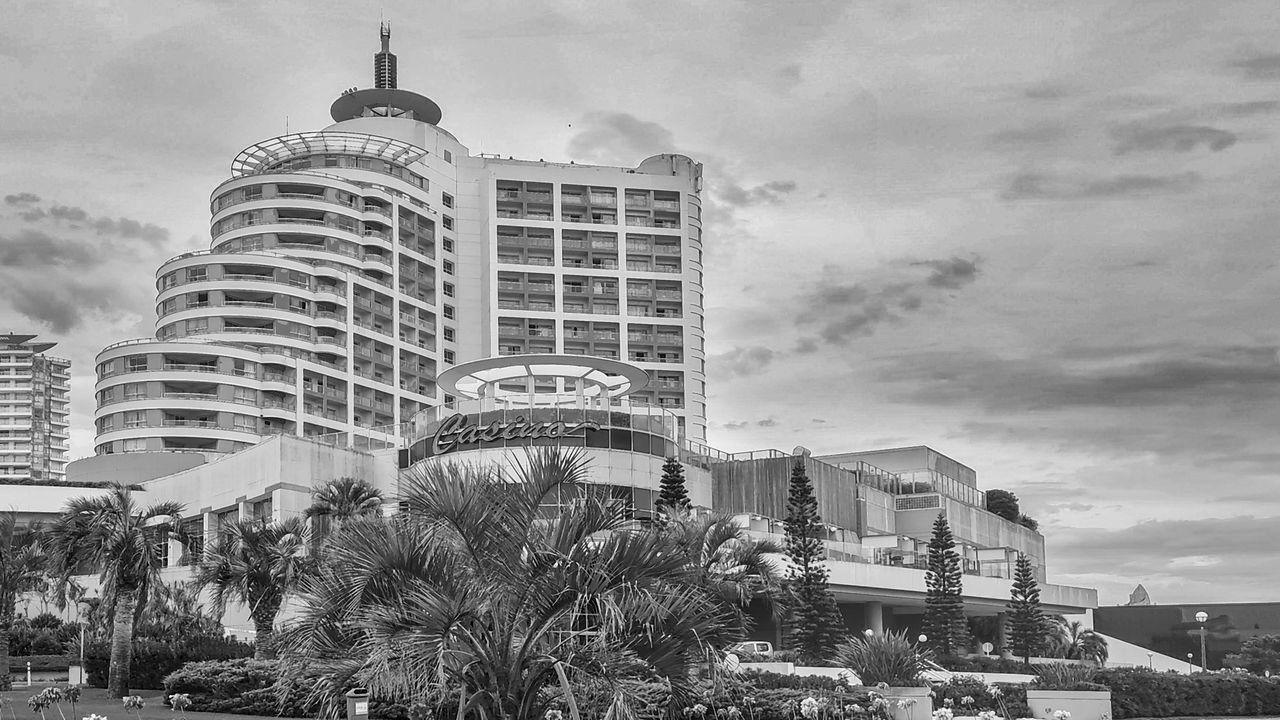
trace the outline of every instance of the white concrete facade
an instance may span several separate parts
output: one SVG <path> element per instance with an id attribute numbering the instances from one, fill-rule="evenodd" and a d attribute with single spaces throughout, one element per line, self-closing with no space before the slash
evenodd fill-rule
<path id="1" fill-rule="evenodd" d="M 0 480 L 31 480 L 59 482 L 66 479 L 69 446 L 70 361 L 45 354 L 56 344 L 37 341 L 34 334 L 0 334 Z"/>

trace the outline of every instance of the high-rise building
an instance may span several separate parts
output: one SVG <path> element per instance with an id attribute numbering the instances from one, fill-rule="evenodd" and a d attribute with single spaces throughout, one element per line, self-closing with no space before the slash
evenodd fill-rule
<path id="1" fill-rule="evenodd" d="M 345 91 L 331 106 L 332 125 L 320 131 L 284 135 L 250 146 L 233 159 L 231 177 L 212 191 L 211 247 L 172 258 L 158 269 L 156 337 L 113 344 L 97 356 L 96 454 L 170 450 L 230 452 L 255 443 L 268 434 L 387 438 L 423 408 L 452 401 L 436 388 L 436 375 L 456 363 L 499 355 L 553 352 L 629 360 L 650 371 L 653 382 L 633 397 L 672 410 L 686 439 L 704 441 L 706 422 L 700 207 L 701 165 L 682 155 L 655 155 L 630 168 L 514 160 L 472 153 L 439 124 L 443 113 L 432 99 L 398 88 L 395 56 L 389 52 L 389 27 L 382 26 L 382 50 L 375 55 L 375 88 Z"/>
<path id="2" fill-rule="evenodd" d="M 70 361 L 45 355 L 56 343 L 36 341 L 35 334 L 0 334 L 0 480 L 29 479 L 58 482 L 65 481 L 68 458 L 69 425 Z"/>

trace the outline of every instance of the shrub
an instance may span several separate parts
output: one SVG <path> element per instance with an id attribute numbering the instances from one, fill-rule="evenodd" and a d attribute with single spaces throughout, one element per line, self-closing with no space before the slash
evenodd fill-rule
<path id="1" fill-rule="evenodd" d="M 934 658 L 936 663 L 945 668 L 954 672 L 993 673 L 1016 673 L 1025 674 L 1033 672 L 1023 661 L 1008 658 L 981 656 L 970 657 L 948 656 Z"/>
<path id="2" fill-rule="evenodd" d="M 1232 674 L 1201 673 L 1189 676 L 1172 673 L 1158 673 L 1143 669 L 1107 669 L 1096 672 L 1094 679 L 1111 690 L 1113 714 L 1116 720 L 1139 717 L 1280 715 L 1280 679 Z"/>
<path id="3" fill-rule="evenodd" d="M 1092 666 L 1066 663 L 1052 663 L 1034 666 L 1035 672 L 1039 676 L 1035 686 L 1040 689 L 1069 691 L 1090 690 L 1106 690 L 1105 686 L 1092 682 L 1098 670 Z"/>
<path id="4" fill-rule="evenodd" d="M 1026 703 L 1026 686 L 1014 683 L 999 683 L 989 686 L 982 679 L 973 676 L 959 675 L 933 688 L 935 708 L 951 707 L 956 715 L 976 715 L 982 711 L 988 710 L 995 711 L 999 716 L 1019 718 L 1032 717 Z M 972 703 L 966 703 L 965 698 L 972 698 Z"/>
<path id="5" fill-rule="evenodd" d="M 920 685 L 921 660 L 923 655 L 916 645 L 907 639 L 905 631 L 858 636 L 843 644 L 836 650 L 837 665 L 853 670 L 865 685 L 874 685 L 882 683 L 898 687 Z"/>
<path id="6" fill-rule="evenodd" d="M 758 689 L 790 689 L 819 690 L 833 692 L 848 692 L 851 688 L 846 682 L 838 678 L 822 676 L 786 675 L 770 672 L 754 670 L 745 670 L 739 677 L 739 681 L 748 686 Z"/>
<path id="7" fill-rule="evenodd" d="M 254 649 L 251 645 L 222 637 L 210 636 L 198 636 L 173 644 L 149 640 L 135 640 L 133 644 L 133 654 L 130 672 L 130 686 L 136 689 L 159 689 L 164 687 L 164 680 L 166 676 L 190 662 L 251 657 Z M 85 661 L 88 683 L 91 687 L 106 687 L 107 675 L 110 656 L 110 644 L 104 641 L 95 641 L 87 646 Z"/>
<path id="8" fill-rule="evenodd" d="M 887 713 L 872 714 L 871 691 L 865 689 L 836 691 L 783 688 L 766 689 L 752 683 L 759 676 L 747 674 L 737 678 L 725 678 L 715 687 L 703 684 L 701 694 L 690 703 L 703 705 L 706 711 L 701 717 L 708 720 L 728 716 L 729 708 L 737 708 L 743 719 L 768 720 L 795 720 L 802 717 L 801 704 L 808 698 L 814 698 L 824 710 L 819 713 L 819 718 L 848 718 L 852 720 L 887 720 Z M 645 682 L 632 685 L 629 689 L 637 720 L 654 720 L 670 716 L 671 699 L 663 682 Z M 602 684 L 585 684 L 575 687 L 575 700 L 583 718 L 604 718 L 612 700 L 612 691 Z M 567 709 L 561 697 L 553 699 L 551 707 L 567 714 Z M 682 708 L 675 708 L 676 714 L 697 719 L 698 715 L 684 713 Z M 861 713 L 853 712 L 855 704 L 861 709 Z"/>
<path id="9" fill-rule="evenodd" d="M 340 716 L 342 709 L 335 702 L 327 705 L 309 700 L 309 690 L 324 678 L 295 668 L 284 673 L 278 660 L 258 660 L 244 658 L 231 660 L 192 662 L 170 673 L 164 680 L 166 695 L 180 693 L 190 696 L 189 710 L 195 711 L 303 718 Z M 370 717 L 380 720 L 405 720 L 408 716 L 407 708 L 401 704 L 381 698 L 370 698 Z"/>
<path id="10" fill-rule="evenodd" d="M 26 673 L 27 663 L 30 662 L 32 671 L 44 671 L 65 670 L 74 662 L 78 662 L 78 658 L 59 654 L 41 655 L 9 656 L 9 673 Z"/>

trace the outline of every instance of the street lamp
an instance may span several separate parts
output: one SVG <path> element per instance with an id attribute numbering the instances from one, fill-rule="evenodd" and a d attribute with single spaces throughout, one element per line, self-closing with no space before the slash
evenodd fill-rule
<path id="1" fill-rule="evenodd" d="M 921 645 L 922 644 L 926 643 L 928 640 L 928 636 L 922 633 L 918 637 L 918 641 Z"/>
<path id="2" fill-rule="evenodd" d="M 1192 661 L 1193 657 L 1193 653 L 1189 652 L 1186 654 L 1188 665 L 1188 675 L 1192 674 L 1193 670 L 1191 669 L 1193 668 Z"/>
<path id="3" fill-rule="evenodd" d="M 1207 672 L 1206 645 L 1206 631 L 1205 624 L 1209 616 L 1205 611 L 1198 611 L 1195 616 L 1196 621 L 1200 624 L 1199 630 L 1200 640 L 1200 650 L 1202 670 Z"/>
<path id="4" fill-rule="evenodd" d="M 1153 670 L 1154 669 L 1153 662 L 1153 653 L 1151 652 L 1147 652 L 1147 654 L 1149 662 L 1149 669 Z"/>

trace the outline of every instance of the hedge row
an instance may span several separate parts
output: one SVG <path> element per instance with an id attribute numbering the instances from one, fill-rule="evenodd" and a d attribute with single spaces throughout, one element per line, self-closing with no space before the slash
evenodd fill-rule
<path id="1" fill-rule="evenodd" d="M 14 673 L 25 673 L 27 669 L 27 663 L 31 662 L 31 671 L 42 671 L 65 670 L 72 664 L 78 663 L 78 657 L 57 654 L 55 655 L 39 655 L 9 656 L 9 672 Z"/>
<path id="2" fill-rule="evenodd" d="M 1113 716 L 1118 720 L 1142 717 L 1158 718 L 1184 716 L 1280 716 L 1280 678 L 1266 678 L 1254 675 L 1209 673 L 1188 676 L 1169 672 L 1159 673 L 1138 669 L 1111 669 L 1098 671 L 1093 680 L 1111 689 Z"/>
<path id="3" fill-rule="evenodd" d="M 197 636 L 175 644 L 148 640 L 136 640 L 133 644 L 132 660 L 130 670 L 130 686 L 134 689 L 162 689 L 167 675 L 194 661 L 245 658 L 253 655 L 252 645 L 221 637 Z M 108 642 L 97 641 L 89 644 L 86 650 L 85 667 L 88 683 L 91 687 L 106 688 L 110 657 L 110 646 Z"/>
<path id="4" fill-rule="evenodd" d="M 190 663 L 164 680 L 166 693 L 187 693 L 192 701 L 189 710 L 302 718 L 322 716 L 340 708 L 324 707 L 308 698 L 308 689 L 314 687 L 319 678 L 305 675 L 280 677 L 278 661 L 238 660 Z M 831 706 L 850 707 L 844 717 L 871 720 L 869 697 L 865 689 L 849 689 L 830 679 L 785 677 L 776 675 L 747 673 L 742 678 L 721 683 L 718 692 L 704 692 L 698 699 L 708 710 L 707 717 L 715 717 L 715 711 L 736 707 L 745 713 L 749 704 L 754 720 L 792 720 L 800 715 L 800 702 L 809 697 L 826 698 Z M 636 708 L 641 719 L 658 718 L 670 701 L 666 683 L 652 682 L 639 684 L 631 689 L 636 697 Z M 612 698 L 612 691 L 606 687 L 587 685 L 577 688 L 575 698 L 584 717 L 604 717 Z M 408 706 L 373 697 L 370 703 L 370 716 L 375 720 L 405 720 L 410 715 Z M 456 715 L 456 698 L 449 697 L 413 716 L 453 720 Z M 551 706 L 564 711 L 568 709 L 556 699 Z M 854 704 L 862 708 L 861 714 L 851 711 Z"/>

